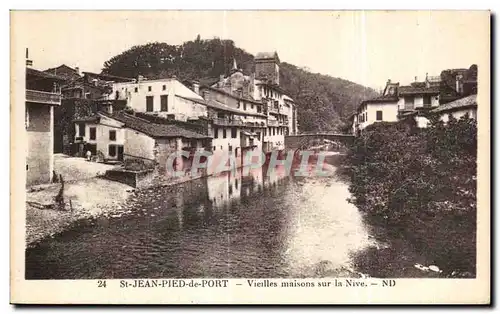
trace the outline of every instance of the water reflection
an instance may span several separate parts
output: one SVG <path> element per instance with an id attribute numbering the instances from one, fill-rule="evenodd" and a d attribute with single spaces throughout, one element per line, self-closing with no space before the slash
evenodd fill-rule
<path id="1" fill-rule="evenodd" d="M 244 168 L 171 187 L 140 191 L 125 208 L 133 210 L 131 215 L 115 218 L 102 218 L 94 222 L 83 224 L 53 239 L 47 240 L 26 252 L 26 278 L 92 278 L 229 277 L 309 277 L 338 276 L 346 269 L 350 269 L 350 254 L 369 246 L 368 235 L 357 209 L 346 201 L 349 196 L 347 186 L 333 175 L 325 177 L 289 177 L 284 165 L 271 169 L 264 167 L 256 169 Z"/>

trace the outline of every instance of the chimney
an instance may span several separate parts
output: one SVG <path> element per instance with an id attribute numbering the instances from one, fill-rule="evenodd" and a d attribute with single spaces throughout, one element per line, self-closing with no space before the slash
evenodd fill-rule
<path id="1" fill-rule="evenodd" d="M 80 75 L 80 71 L 79 67 L 75 67 L 75 70 L 78 75 Z"/>
<path id="2" fill-rule="evenodd" d="M 27 47 L 26 49 L 26 67 L 32 67 L 33 65 L 33 61 L 29 59 L 29 51 Z"/>
<path id="3" fill-rule="evenodd" d="M 140 83 L 144 80 L 144 76 L 140 75 L 138 75 L 138 77 L 137 82 Z"/>
<path id="4" fill-rule="evenodd" d="M 200 85 L 198 81 L 193 81 L 192 83 L 194 92 L 199 95 L 200 93 L 200 89 L 199 91 Z"/>
<path id="5" fill-rule="evenodd" d="M 457 93 L 461 94 L 462 92 L 462 83 L 461 85 L 462 76 L 461 74 L 457 74 L 456 77 L 456 89 Z"/>
<path id="6" fill-rule="evenodd" d="M 390 84 L 391 82 L 391 80 L 389 78 L 387 81 L 387 84 Z"/>
<path id="7" fill-rule="evenodd" d="M 207 89 L 203 91 L 203 95 L 202 96 L 205 100 L 209 100 L 210 96 L 210 91 Z"/>
<path id="8" fill-rule="evenodd" d="M 418 82 L 418 78 L 419 77 L 415 76 L 415 82 Z"/>

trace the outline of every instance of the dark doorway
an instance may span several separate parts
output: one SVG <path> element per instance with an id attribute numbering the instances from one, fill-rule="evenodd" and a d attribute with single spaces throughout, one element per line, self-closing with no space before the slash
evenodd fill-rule
<path id="1" fill-rule="evenodd" d="M 117 157 L 119 161 L 123 161 L 123 153 L 124 149 L 123 146 L 118 146 L 117 153 Z"/>

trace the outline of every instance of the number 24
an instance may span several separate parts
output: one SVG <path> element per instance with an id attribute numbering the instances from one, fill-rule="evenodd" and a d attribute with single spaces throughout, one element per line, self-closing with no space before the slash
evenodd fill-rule
<path id="1" fill-rule="evenodd" d="M 104 280 L 98 280 L 98 281 L 97 283 L 99 288 L 105 288 L 106 286 L 106 281 Z"/>

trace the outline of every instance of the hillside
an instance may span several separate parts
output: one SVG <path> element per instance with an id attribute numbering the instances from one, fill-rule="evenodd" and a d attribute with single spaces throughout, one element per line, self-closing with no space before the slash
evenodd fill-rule
<path id="1" fill-rule="evenodd" d="M 142 75 L 151 79 L 175 76 L 182 80 L 188 80 L 197 79 L 203 81 L 218 77 L 229 72 L 235 59 L 242 70 L 248 74 L 254 71 L 254 56 L 235 46 L 233 41 L 217 39 L 201 40 L 199 36 L 193 41 L 188 41 L 181 45 L 170 45 L 166 43 L 151 43 L 134 47 L 112 58 L 104 63 L 103 73 L 127 77 L 135 77 Z M 320 74 L 315 74 L 288 63 L 282 61 L 280 75 L 280 85 L 296 100 L 298 108 L 298 120 L 301 132 L 338 130 L 341 126 L 341 122 L 351 113 L 360 101 L 378 95 L 374 90 L 342 79 Z"/>

